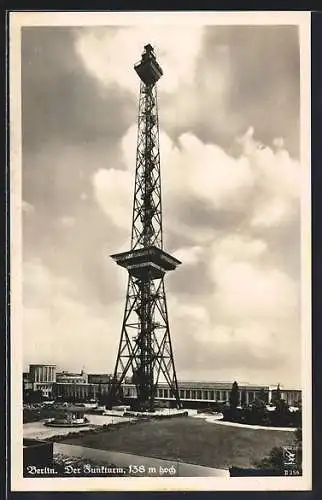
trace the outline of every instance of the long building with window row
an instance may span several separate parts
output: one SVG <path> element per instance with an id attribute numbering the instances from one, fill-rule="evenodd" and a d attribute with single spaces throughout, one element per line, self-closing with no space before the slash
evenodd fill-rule
<path id="1" fill-rule="evenodd" d="M 34 390 L 40 390 L 45 397 L 50 397 L 72 399 L 81 401 L 96 400 L 108 394 L 110 388 L 111 374 L 86 374 L 83 370 L 79 373 L 56 372 L 56 365 L 39 365 L 30 365 L 29 373 L 23 373 L 23 385 Z M 185 407 L 195 407 L 217 403 L 224 403 L 229 401 L 230 392 L 232 388 L 232 382 L 219 382 L 179 381 L 178 385 L 180 398 Z M 239 399 L 241 403 L 247 405 L 259 397 L 269 403 L 273 400 L 277 389 L 277 386 L 243 384 L 239 384 Z M 298 405 L 301 401 L 301 391 L 297 389 L 288 389 L 280 386 L 281 397 L 290 405 Z M 158 383 L 156 399 L 170 405 L 174 400 L 170 393 L 168 386 L 164 383 Z M 136 398 L 136 388 L 127 378 L 123 386 L 123 392 L 124 398 L 130 401 Z"/>
<path id="2" fill-rule="evenodd" d="M 214 403 L 224 403 L 229 401 L 229 397 L 232 386 L 232 383 L 223 383 L 179 382 L 180 399 L 186 407 L 193 406 L 199 406 Z M 73 398 L 82 400 L 95 399 L 108 393 L 110 385 L 106 383 L 96 384 L 77 384 L 55 383 L 55 395 L 64 398 Z M 267 403 L 271 402 L 277 387 L 250 385 L 239 385 L 239 400 L 244 404 L 248 405 L 258 397 L 264 397 Z M 301 390 L 286 389 L 281 387 L 281 398 L 285 400 L 289 405 L 298 405 L 301 401 Z M 172 403 L 170 402 L 175 399 L 170 395 L 169 387 L 165 384 L 158 384 L 156 400 Z M 136 398 L 136 387 L 132 384 L 123 384 L 123 394 L 125 399 L 132 400 Z"/>

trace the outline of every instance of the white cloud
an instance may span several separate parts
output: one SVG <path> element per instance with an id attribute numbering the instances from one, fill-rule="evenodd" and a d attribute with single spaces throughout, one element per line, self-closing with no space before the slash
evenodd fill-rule
<path id="1" fill-rule="evenodd" d="M 50 303 L 55 301 L 58 294 L 62 292 L 68 295 L 73 294 L 75 291 L 74 284 L 62 276 L 56 276 L 51 273 L 48 267 L 47 267 L 38 259 L 34 259 L 24 263 L 23 270 L 23 297 L 25 302 L 38 306 L 45 304 Z"/>
<path id="2" fill-rule="evenodd" d="M 235 208 L 241 204 L 245 199 L 252 185 L 252 179 L 251 172 L 247 163 L 243 158 L 235 159 L 230 156 L 219 146 L 212 144 L 205 144 L 192 134 L 183 134 L 179 139 L 179 153 L 176 164 L 171 165 L 170 168 L 179 170 L 181 174 L 181 180 L 186 179 L 185 183 L 188 187 L 191 194 L 197 198 L 206 200 L 216 208 L 220 208 L 228 206 Z M 234 195 L 238 192 L 238 196 Z"/>
<path id="3" fill-rule="evenodd" d="M 74 226 L 75 224 L 75 218 L 67 215 L 65 216 L 63 216 L 60 220 L 62 226 L 66 228 L 70 228 Z"/>
<path id="4" fill-rule="evenodd" d="M 192 264 L 196 264 L 199 260 L 203 251 L 202 247 L 198 246 L 194 246 L 192 247 L 183 247 L 176 250 L 173 255 L 178 259 L 183 261 L 186 265 Z"/>
<path id="5" fill-rule="evenodd" d="M 116 355 L 115 332 L 119 330 L 121 317 L 121 304 L 109 304 L 104 308 L 103 315 L 95 313 L 92 309 L 77 299 L 75 295 L 76 290 L 74 284 L 65 277 L 57 277 L 38 259 L 26 263 L 23 270 L 24 288 L 24 308 L 23 323 L 25 344 L 24 351 L 25 358 L 31 362 L 48 362 L 55 363 L 66 369 L 77 370 L 84 365 L 91 370 L 110 368 L 114 362 L 114 355 Z M 96 356 L 91 356 L 94 351 Z"/>
<path id="6" fill-rule="evenodd" d="M 251 127 L 241 140 L 243 151 L 240 157 L 234 158 L 217 145 L 204 143 L 191 133 L 182 134 L 175 145 L 164 131 L 160 131 L 161 169 L 164 218 L 167 222 L 167 230 L 184 235 L 188 229 L 180 219 L 178 207 L 193 203 L 201 205 L 205 203 L 214 211 L 214 217 L 222 210 L 244 215 L 244 219 L 249 221 L 249 227 L 264 228 L 290 224 L 298 214 L 300 190 L 300 165 L 290 157 L 285 150 L 280 150 L 275 153 L 268 147 L 260 147 L 253 137 L 254 132 Z M 137 125 L 132 125 L 122 139 L 120 146 L 120 151 L 126 171 L 100 169 L 94 177 L 94 191 L 99 204 L 115 225 L 129 230 L 131 219 L 137 133 Z M 196 243 L 212 238 L 214 233 L 205 227 L 195 229 Z"/>
<path id="7" fill-rule="evenodd" d="M 297 297 L 295 288 L 291 279 L 282 272 L 275 269 L 263 269 L 251 263 L 243 262 L 233 262 L 222 258 L 219 260 L 216 259 L 212 265 L 213 277 L 217 288 L 216 297 L 216 301 L 222 311 L 231 317 L 238 318 L 259 318 L 259 319 L 287 317 L 291 316 L 296 309 L 297 303 Z"/>
<path id="8" fill-rule="evenodd" d="M 127 171 L 111 169 L 99 169 L 93 177 L 93 183 L 95 195 L 99 205 L 116 227 L 129 230 L 131 223 L 133 187 L 134 180 L 132 175 Z"/>
<path id="9" fill-rule="evenodd" d="M 293 364 L 299 355 L 300 326 L 299 321 L 299 285 L 274 263 L 272 252 L 266 241 L 244 234 L 234 234 L 227 231 L 221 236 L 217 235 L 211 246 L 201 246 L 202 263 L 207 263 L 208 275 L 214 286 L 213 291 L 195 296 L 193 302 L 187 300 L 187 290 L 180 293 L 170 302 L 171 322 L 176 340 L 180 350 L 179 358 L 184 367 L 185 377 L 192 378 L 194 369 L 185 359 L 189 359 L 188 346 L 192 346 L 195 351 L 195 362 L 199 364 L 200 357 L 205 356 L 205 376 L 209 376 L 211 354 L 216 360 L 212 377 L 222 378 L 230 371 L 229 379 L 233 376 L 239 380 L 252 374 L 261 363 L 266 366 L 268 371 L 263 377 L 263 382 L 268 375 L 273 382 L 275 377 L 268 370 L 270 362 L 274 364 L 276 359 L 284 359 L 284 364 L 279 373 L 284 372 L 282 378 L 287 379 L 295 374 L 286 374 L 287 370 L 292 370 Z M 179 248 L 176 255 L 182 258 L 182 272 L 186 263 L 198 266 L 198 261 L 194 255 L 200 251 L 198 246 Z M 217 368 L 218 359 L 225 359 L 235 367 L 232 374 L 232 365 L 227 368 Z M 189 266 L 186 271 L 189 275 Z"/>
<path id="10" fill-rule="evenodd" d="M 251 225 L 255 227 L 267 227 L 283 225 L 287 224 L 292 221 L 297 214 L 301 189 L 301 166 L 299 162 L 291 158 L 289 154 L 283 147 L 283 140 L 280 138 L 274 140 L 275 152 L 270 148 L 263 145 L 254 139 L 254 130 L 251 126 L 244 136 L 238 140 L 242 147 L 244 157 L 246 158 L 251 169 L 256 191 L 255 195 L 257 199 L 252 218 Z"/>
<path id="11" fill-rule="evenodd" d="M 141 25 L 142 26 L 124 27 L 113 30 L 107 30 L 103 35 L 101 30 L 90 29 L 83 29 L 81 34 L 76 39 L 76 49 L 83 62 L 86 69 L 103 85 L 115 84 L 137 94 L 138 88 L 138 77 L 133 69 L 134 63 L 140 60 L 144 45 L 151 43 L 157 53 L 158 59 L 167 77 L 160 80 L 159 91 L 172 92 L 178 90 L 181 84 L 194 79 L 195 63 L 202 43 L 203 28 L 198 26 L 187 26 L 169 25 L 165 26 Z"/>
<path id="12" fill-rule="evenodd" d="M 251 221 L 251 226 L 256 227 L 266 228 L 273 227 L 277 227 L 281 225 L 290 222 L 296 213 L 297 205 L 284 198 L 278 197 L 265 197 L 267 199 L 258 201 L 257 208 L 256 212 L 253 215 Z"/>
<path id="13" fill-rule="evenodd" d="M 210 272 L 216 288 L 215 299 L 216 307 L 230 320 L 252 320 L 269 321 L 284 318 L 292 318 L 298 306 L 297 284 L 281 270 L 270 264 L 265 264 L 263 257 L 267 259 L 268 249 L 266 243 L 260 240 L 247 240 L 243 237 L 229 236 L 220 241 L 214 243 L 212 249 L 212 257 L 210 265 Z"/>
<path id="14" fill-rule="evenodd" d="M 217 259 L 221 256 L 225 259 L 234 261 L 237 260 L 253 260 L 263 255 L 268 250 L 266 242 L 260 239 L 253 239 L 246 236 L 234 234 L 230 234 L 222 238 L 215 241 L 213 245 L 213 250 Z"/>
<path id="15" fill-rule="evenodd" d="M 182 134 L 178 139 L 178 146 L 174 145 L 165 131 L 161 129 L 160 134 L 161 166 L 162 187 L 166 203 L 171 203 L 171 197 L 185 197 L 192 196 L 201 200 L 205 200 L 216 207 L 230 206 L 230 208 L 236 208 L 243 202 L 253 184 L 252 173 L 246 159 L 242 157 L 237 159 L 230 156 L 219 146 L 212 144 L 205 144 L 192 133 Z M 132 125 L 122 139 L 121 148 L 125 163 L 129 171 L 134 174 L 137 133 L 137 125 Z"/>

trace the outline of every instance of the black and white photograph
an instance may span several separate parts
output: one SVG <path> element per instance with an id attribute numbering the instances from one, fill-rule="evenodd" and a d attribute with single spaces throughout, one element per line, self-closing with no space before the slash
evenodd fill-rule
<path id="1" fill-rule="evenodd" d="M 9 37 L 10 79 L 11 353 L 11 484 L 14 491 L 233 490 L 311 490 L 310 154 L 310 16 L 308 12 L 129 12 L 55 12 L 11 12 Z"/>

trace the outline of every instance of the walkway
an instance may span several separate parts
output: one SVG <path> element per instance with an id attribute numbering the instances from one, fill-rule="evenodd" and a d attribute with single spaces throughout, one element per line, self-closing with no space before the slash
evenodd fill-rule
<path id="1" fill-rule="evenodd" d="M 195 418 L 203 418 L 206 422 L 211 423 L 215 423 L 221 425 L 236 427 L 241 428 L 246 428 L 256 430 L 266 430 L 281 431 L 285 431 L 294 432 L 297 428 L 289 427 L 275 427 L 267 426 L 253 425 L 233 422 L 223 421 L 221 414 L 215 415 L 211 415 L 198 413 L 200 414 L 192 415 Z"/>
<path id="2" fill-rule="evenodd" d="M 68 457 L 80 457 L 84 460 L 92 460 L 101 463 L 114 464 L 118 467 L 122 467 L 126 468 L 131 467 L 136 476 L 151 476 L 158 477 L 162 476 L 173 477 L 207 477 L 211 476 L 222 477 L 229 477 L 229 469 L 219 469 L 201 466 L 177 461 L 160 459 L 126 453 L 103 450 L 81 446 L 58 443 L 54 443 L 54 454 L 61 455 Z M 142 469 L 137 469 L 138 466 Z M 139 470 L 143 471 L 140 474 Z"/>

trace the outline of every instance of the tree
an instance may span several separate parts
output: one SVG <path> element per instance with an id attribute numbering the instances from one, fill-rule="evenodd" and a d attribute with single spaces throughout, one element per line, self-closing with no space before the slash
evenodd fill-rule
<path id="1" fill-rule="evenodd" d="M 239 405 L 239 389 L 238 384 L 235 380 L 234 382 L 232 388 L 230 392 L 229 404 L 231 409 L 236 409 Z"/>
<path id="2" fill-rule="evenodd" d="M 278 384 L 277 387 L 272 396 L 272 403 L 276 405 L 281 399 L 281 395 L 280 384 Z"/>
<path id="3" fill-rule="evenodd" d="M 289 409 L 288 405 L 284 399 L 280 399 L 276 401 L 276 413 L 280 415 L 285 415 L 289 413 Z"/>
<path id="4" fill-rule="evenodd" d="M 267 403 L 267 394 L 263 388 L 259 391 L 258 396 L 258 398 L 259 400 L 265 402 L 263 403 Z"/>
<path id="5" fill-rule="evenodd" d="M 257 398 L 252 402 L 250 411 L 248 414 L 249 423 L 257 424 L 261 424 L 264 423 L 265 418 L 267 414 L 266 405 L 264 401 L 258 398 Z"/>
<path id="6" fill-rule="evenodd" d="M 290 420 L 290 415 L 289 408 L 287 404 L 284 399 L 280 399 L 275 402 L 275 404 L 276 408 L 274 414 L 275 412 L 275 416 L 276 420 L 275 424 L 282 426 L 284 425 L 288 425 Z"/>
<path id="7" fill-rule="evenodd" d="M 97 399 L 99 404 L 102 404 L 103 402 L 102 385 L 100 381 L 99 383 L 98 390 Z"/>
<path id="8" fill-rule="evenodd" d="M 27 390 L 24 396 L 24 400 L 25 402 L 34 403 L 38 403 L 42 401 L 43 400 L 43 396 L 41 391 L 39 390 L 33 391 L 35 390 Z"/>
<path id="9" fill-rule="evenodd" d="M 257 468 L 266 470 L 269 469 L 274 470 L 276 474 L 281 475 L 285 475 L 285 465 L 284 452 L 282 447 L 274 447 L 270 452 L 268 457 L 266 457 L 260 461 L 254 464 Z M 302 430 L 300 426 L 295 432 L 295 438 L 293 443 L 294 449 L 296 452 L 296 470 L 300 476 L 302 473 Z"/>

